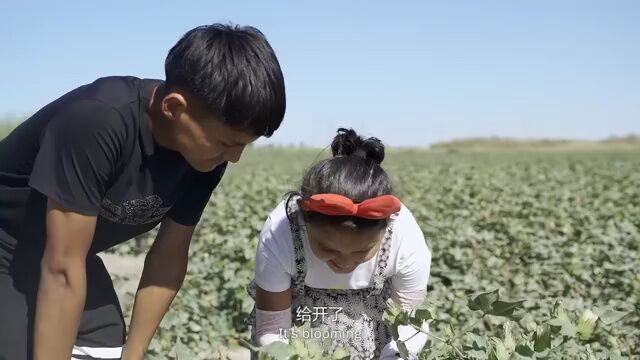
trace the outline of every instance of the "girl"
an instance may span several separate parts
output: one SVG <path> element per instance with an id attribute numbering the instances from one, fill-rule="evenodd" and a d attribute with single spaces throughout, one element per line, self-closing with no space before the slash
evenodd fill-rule
<path id="1" fill-rule="evenodd" d="M 271 212 L 260 235 L 257 249 L 254 279 L 247 290 L 255 301 L 254 309 L 248 319 L 254 344 L 260 346 L 276 341 L 288 341 L 287 337 L 309 338 L 330 337 L 331 352 L 341 347 L 349 351 L 353 359 L 398 359 L 397 347 L 381 318 L 389 297 L 409 311 L 424 301 L 429 273 L 431 256 L 422 232 L 411 213 L 393 194 L 390 179 L 381 166 L 384 156 L 384 145 L 376 138 L 361 138 L 354 130 L 340 128 L 331 145 L 333 157 L 317 162 L 304 176 L 300 192 L 292 193 Z M 426 341 L 426 334 L 421 333 L 414 335 L 406 345 L 415 357 Z M 295 334 L 286 332 L 293 324 L 297 326 L 308 323 L 314 328 L 327 330 Z M 401 328 L 400 338 L 405 339 L 415 334 L 415 328 Z"/>

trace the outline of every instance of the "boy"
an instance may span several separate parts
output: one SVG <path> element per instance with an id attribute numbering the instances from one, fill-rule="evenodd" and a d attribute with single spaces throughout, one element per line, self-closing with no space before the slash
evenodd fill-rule
<path id="1" fill-rule="evenodd" d="M 184 278 L 188 261 L 188 248 L 194 229 L 213 191 L 223 175 L 228 162 L 237 163 L 245 147 L 261 136 L 269 137 L 279 128 L 285 112 L 285 90 L 282 72 L 273 50 L 261 32 L 254 28 L 216 24 L 194 28 L 186 33 L 169 52 L 165 64 L 166 81 L 122 77 L 106 77 L 75 89 L 41 109 L 0 142 L 0 328 L 0 355 L 8 360 L 141 359 Z M 153 229 L 160 222 L 160 229 L 146 259 L 135 301 L 128 336 L 119 304 L 109 276 L 97 253 Z"/>

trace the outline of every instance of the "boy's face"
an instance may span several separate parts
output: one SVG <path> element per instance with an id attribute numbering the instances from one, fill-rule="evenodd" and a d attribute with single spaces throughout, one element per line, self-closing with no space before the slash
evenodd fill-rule
<path id="1" fill-rule="evenodd" d="M 183 94 L 184 105 L 180 106 L 180 101 L 169 114 L 171 118 L 171 136 L 174 150 L 179 152 L 194 169 L 201 172 L 207 172 L 226 161 L 233 163 L 238 162 L 246 146 L 255 141 L 258 137 L 241 130 L 233 128 L 223 123 L 221 117 L 211 114 L 203 105 Z M 163 100 L 170 102 L 175 100 L 168 99 L 172 94 Z"/>
<path id="2" fill-rule="evenodd" d="M 337 273 L 349 273 L 355 270 L 358 265 L 369 260 L 374 257 L 378 250 L 386 229 L 378 229 L 356 230 L 345 227 L 307 223 L 309 243 L 315 256 L 326 263 L 331 270 Z"/>

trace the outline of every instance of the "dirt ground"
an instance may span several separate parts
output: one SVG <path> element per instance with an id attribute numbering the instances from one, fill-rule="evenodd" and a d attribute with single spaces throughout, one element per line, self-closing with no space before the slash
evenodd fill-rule
<path id="1" fill-rule="evenodd" d="M 110 273 L 123 310 L 125 313 L 127 324 L 129 323 L 129 310 L 132 306 L 135 292 L 142 272 L 144 261 L 144 257 L 123 256 L 111 254 L 99 254 Z M 235 348 L 233 349 L 221 349 L 223 356 L 221 359 L 230 360 L 242 360 L 250 358 L 249 351 L 243 348 Z"/>

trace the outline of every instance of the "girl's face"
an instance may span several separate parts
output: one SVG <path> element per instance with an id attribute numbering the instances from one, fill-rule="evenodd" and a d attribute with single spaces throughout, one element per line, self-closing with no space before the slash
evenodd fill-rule
<path id="1" fill-rule="evenodd" d="M 326 262 L 329 267 L 336 273 L 351 273 L 359 264 L 367 261 L 374 257 L 378 250 L 385 232 L 385 228 L 377 229 L 357 230 L 350 228 L 326 225 L 316 225 L 307 223 L 308 233 L 308 237 L 311 248 L 316 257 Z"/>

